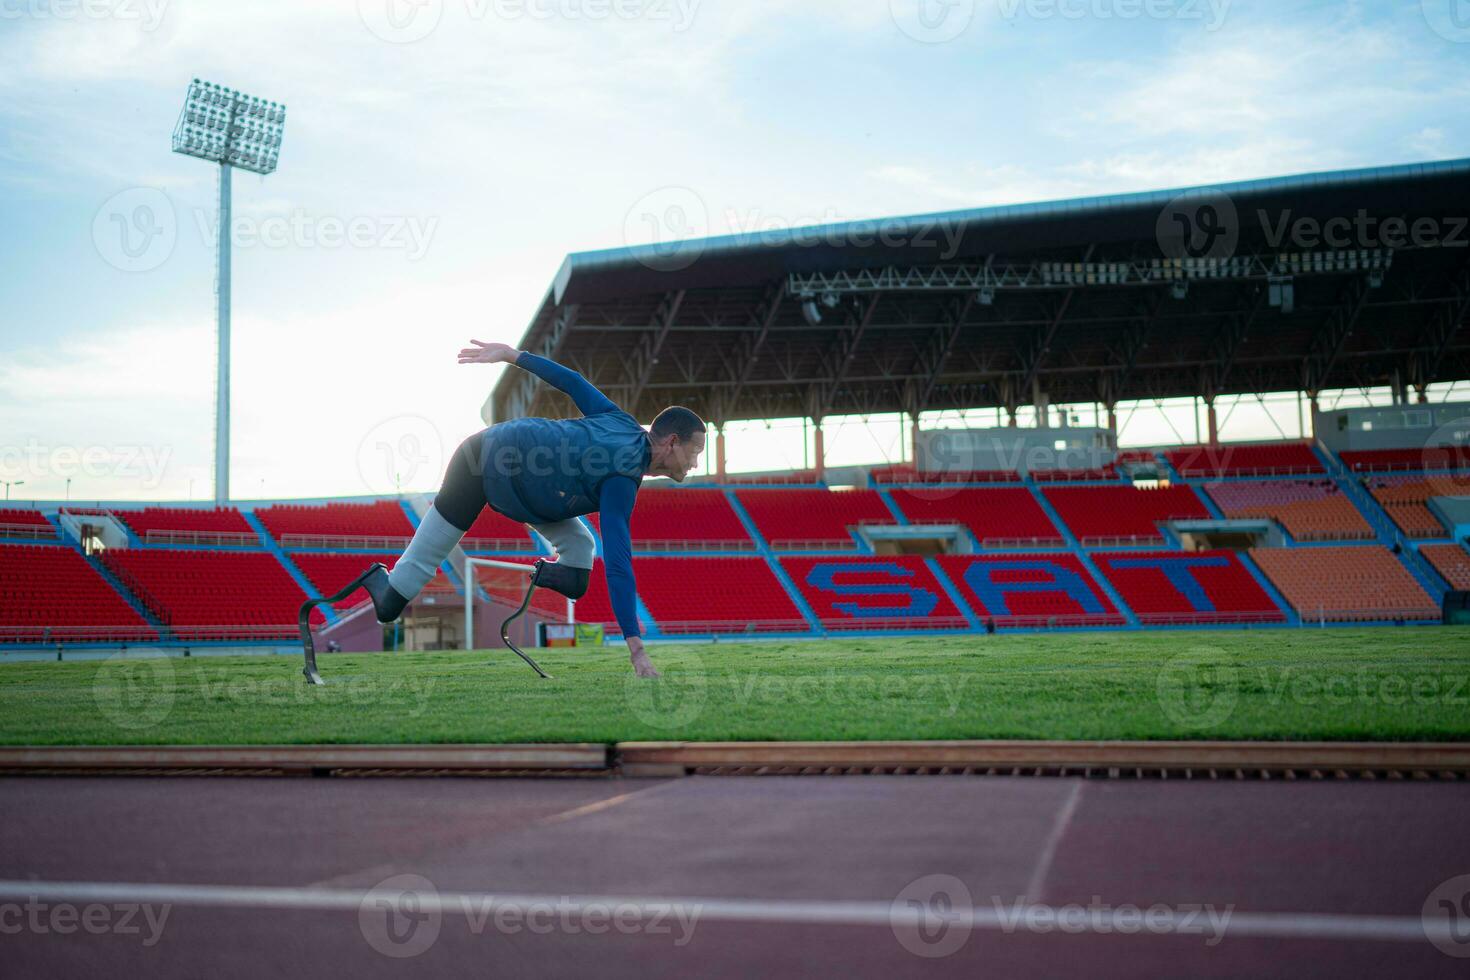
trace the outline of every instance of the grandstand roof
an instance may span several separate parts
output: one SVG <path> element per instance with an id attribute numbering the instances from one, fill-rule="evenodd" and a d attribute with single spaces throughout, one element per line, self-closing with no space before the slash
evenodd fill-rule
<path id="1" fill-rule="evenodd" d="M 568 255 L 520 345 L 568 363 L 645 421 L 668 403 L 686 403 L 713 420 L 1021 405 L 1044 393 L 1052 402 L 1101 401 L 1428 382 L 1468 376 L 1470 347 L 1459 331 L 1470 311 L 1469 159 L 834 224 Z M 486 404 L 487 420 L 570 413 L 571 403 L 521 372 L 507 372 Z"/>

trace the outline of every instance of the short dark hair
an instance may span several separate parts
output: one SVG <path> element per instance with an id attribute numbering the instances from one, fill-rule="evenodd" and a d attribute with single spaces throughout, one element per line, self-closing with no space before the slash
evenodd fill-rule
<path id="1" fill-rule="evenodd" d="M 670 406 L 659 413 L 652 423 L 649 434 L 655 439 L 661 439 L 671 434 L 675 434 L 681 443 L 690 440 L 695 433 L 704 433 L 707 425 L 694 411 L 682 406 Z"/>

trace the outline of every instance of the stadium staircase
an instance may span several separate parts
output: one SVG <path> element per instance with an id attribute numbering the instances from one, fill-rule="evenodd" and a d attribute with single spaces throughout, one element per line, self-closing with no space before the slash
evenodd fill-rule
<path id="1" fill-rule="evenodd" d="M 1399 560 L 1436 602 L 1442 601 L 1445 590 L 1442 580 L 1433 571 L 1379 503 L 1364 486 L 1359 476 L 1351 471 L 1337 456 L 1318 444 L 1314 444 L 1313 451 L 1325 465 L 1330 476 L 1354 504 L 1360 514 L 1366 518 L 1378 542 L 1391 551 L 1396 553 Z"/>
<path id="2" fill-rule="evenodd" d="M 817 616 L 801 594 L 796 584 L 781 566 L 774 553 L 736 494 L 734 489 L 726 488 L 723 492 L 732 509 L 755 545 L 757 552 L 765 562 L 814 633 L 823 633 L 822 628 Z"/>
<path id="3" fill-rule="evenodd" d="M 1035 482 L 1027 480 L 1028 486 L 1043 511 L 1062 534 L 1066 545 L 1070 552 L 1077 557 L 1086 571 L 1102 590 L 1130 627 L 1140 626 L 1140 620 L 1121 595 L 1093 561 L 1090 555 Z"/>
<path id="4" fill-rule="evenodd" d="M 311 581 L 295 564 L 281 547 L 252 510 L 240 511 L 246 522 L 257 535 L 264 549 L 273 555 L 291 577 L 303 590 L 309 599 L 321 599 L 322 595 L 315 587 Z M 328 605 L 321 605 L 316 608 L 324 614 L 329 624 L 335 624 L 339 618 L 336 612 Z"/>
<path id="5" fill-rule="evenodd" d="M 116 575 L 95 557 L 87 554 L 81 541 L 58 522 L 62 542 L 84 558 L 87 564 L 152 628 L 158 630 L 161 638 L 167 634 L 167 628 L 147 607 L 138 597 L 134 595 Z"/>

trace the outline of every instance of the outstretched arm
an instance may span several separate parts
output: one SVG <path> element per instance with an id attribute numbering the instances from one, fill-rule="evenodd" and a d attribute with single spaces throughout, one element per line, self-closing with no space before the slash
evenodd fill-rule
<path id="1" fill-rule="evenodd" d="M 628 477 L 609 477 L 602 485 L 600 500 L 600 524 L 603 546 L 604 568 L 610 601 L 630 651 L 630 658 L 636 674 L 641 677 L 659 677 L 644 651 L 636 609 L 636 583 L 632 569 L 630 519 L 639 484 Z"/>
<path id="2" fill-rule="evenodd" d="M 527 351 L 519 351 L 507 345 L 472 340 L 473 347 L 461 349 L 458 363 L 512 363 L 532 373 L 570 396 L 583 414 L 590 416 L 618 410 L 615 404 L 577 372 Z"/>

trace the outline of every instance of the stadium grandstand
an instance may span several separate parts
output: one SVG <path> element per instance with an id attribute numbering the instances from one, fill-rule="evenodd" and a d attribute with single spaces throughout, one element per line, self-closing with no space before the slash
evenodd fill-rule
<path id="1" fill-rule="evenodd" d="M 1462 201 L 1470 160 L 894 219 L 577 254 L 567 257 L 519 346 L 573 367 L 646 424 L 667 403 L 687 404 L 712 423 L 712 472 L 683 486 L 644 485 L 632 527 L 642 617 L 650 637 L 811 636 L 865 633 L 1439 622 L 1445 593 L 1469 589 L 1470 408 L 1440 399 L 1449 382 L 1470 378 L 1470 250 L 1447 239 L 1306 246 L 1271 239 L 1279 215 L 1325 224 L 1343 215 L 1375 228 L 1443 221 Z M 0 514 L 0 577 L 13 601 L 0 608 L 0 640 L 9 646 L 281 644 L 292 640 L 299 603 L 337 591 L 370 561 L 390 561 L 412 535 L 428 498 L 402 497 L 209 505 L 13 503 Z M 726 471 L 726 427 L 742 421 L 795 418 L 810 424 L 809 457 L 803 467 L 749 474 Z M 833 468 L 825 459 L 824 419 L 898 413 L 908 433 L 902 458 Z M 1221 406 L 1284 391 L 1301 405 L 1302 425 L 1281 439 L 1244 443 L 1221 440 Z M 464 600 L 463 564 L 448 563 L 406 617 L 405 644 L 462 645 L 448 610 Z M 1168 399 L 1193 401 L 1202 431 L 1168 445 L 1119 447 L 1119 414 Z M 569 401 L 525 372 L 505 372 L 486 405 L 485 421 L 572 414 Z M 523 563 L 551 548 L 526 528 L 487 511 L 463 541 L 464 554 Z M 1163 215 L 1204 205 L 1236 216 L 1227 249 L 1171 251 Z M 617 633 L 598 562 L 591 592 L 576 606 L 577 619 Z M 945 428 L 938 413 L 990 410 L 994 427 Z M 1384 391 L 1377 403 L 1338 408 L 1327 392 Z M 439 616 L 432 634 L 411 628 Z"/>

